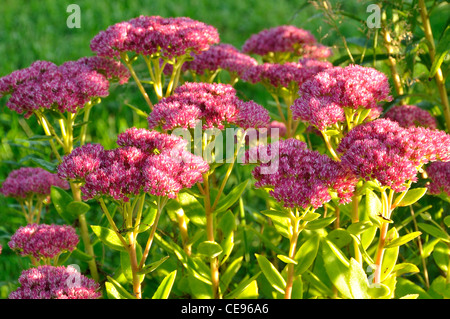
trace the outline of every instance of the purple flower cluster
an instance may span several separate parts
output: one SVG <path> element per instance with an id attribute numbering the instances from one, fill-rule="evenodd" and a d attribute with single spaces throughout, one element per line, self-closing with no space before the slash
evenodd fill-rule
<path id="1" fill-rule="evenodd" d="M 130 75 L 129 70 L 121 62 L 111 58 L 102 57 L 98 56 L 94 56 L 90 57 L 84 57 L 79 59 L 78 62 L 86 64 L 89 68 L 94 70 L 104 75 L 109 81 L 113 82 L 117 82 L 120 84 L 124 84 L 128 82 Z"/>
<path id="2" fill-rule="evenodd" d="M 50 195 L 51 186 L 56 186 L 67 190 L 69 187 L 68 183 L 58 177 L 58 176 L 38 167 L 23 167 L 19 169 L 11 171 L 3 183 L 0 192 L 5 196 L 20 199 L 26 199 L 34 194 L 46 196 Z"/>
<path id="3" fill-rule="evenodd" d="M 77 271 L 74 267 L 70 266 L 65 267 L 61 266 L 57 267 L 45 265 L 23 271 L 18 280 L 21 286 L 16 290 L 10 293 L 9 299 L 97 299 L 101 297 L 100 286 L 92 279 L 86 277 Z"/>
<path id="4" fill-rule="evenodd" d="M 387 118 L 397 122 L 403 127 L 410 127 L 419 126 L 433 128 L 433 129 L 437 128 L 437 123 L 435 118 L 427 111 L 415 105 L 396 105 L 390 109 L 385 113 L 384 118 Z"/>
<path id="5" fill-rule="evenodd" d="M 314 36 L 308 31 L 289 25 L 284 25 L 262 30 L 258 33 L 251 35 L 250 38 L 246 40 L 242 48 L 243 53 L 251 53 L 263 56 L 273 52 L 291 52 L 298 56 L 302 55 L 302 48 L 306 45 L 315 45 L 317 42 Z"/>
<path id="6" fill-rule="evenodd" d="M 438 195 L 442 193 L 446 195 L 446 196 L 450 196 L 450 162 L 432 162 L 426 169 L 427 174 L 430 181 L 427 185 L 428 190 L 429 194 Z"/>
<path id="7" fill-rule="evenodd" d="M 295 86 L 296 92 L 300 86 L 316 74 L 328 68 L 332 68 L 332 64 L 329 62 L 310 59 L 302 59 L 298 62 L 287 62 L 283 64 L 271 63 L 266 63 L 249 67 L 242 77 L 242 80 L 253 83 L 263 83 L 270 87 L 280 88 L 279 87 L 289 88 L 292 82 Z"/>
<path id="8" fill-rule="evenodd" d="M 95 198 L 99 196 L 107 196 L 117 200 L 128 201 L 130 197 L 138 195 L 143 192 L 149 193 L 156 196 L 167 196 L 173 199 L 182 188 L 189 188 L 202 179 L 202 174 L 208 170 L 209 166 L 201 157 L 195 156 L 185 150 L 186 141 L 179 137 L 143 129 L 131 128 L 118 136 L 117 142 L 120 147 L 112 150 L 105 150 L 99 145 L 86 145 L 76 149 L 70 154 L 64 157 L 58 168 L 58 174 L 63 178 L 81 180 L 84 184 L 81 188 L 85 200 Z"/>
<path id="9" fill-rule="evenodd" d="M 332 192 L 337 193 L 341 203 L 349 202 L 353 194 L 357 180 L 354 176 L 339 163 L 316 151 L 309 150 L 304 142 L 292 138 L 267 145 L 261 145 L 249 150 L 246 155 L 248 160 L 256 158 L 260 161 L 251 173 L 256 180 L 255 187 L 263 187 L 270 188 L 269 194 L 286 207 L 292 208 L 296 207 L 306 209 L 311 206 L 316 209 L 332 199 Z M 278 165 L 276 171 L 268 174 L 261 170 L 265 167 L 269 167 L 273 165 Z"/>
<path id="10" fill-rule="evenodd" d="M 241 77 L 248 68 L 252 66 L 257 65 L 257 61 L 253 58 L 241 52 L 232 45 L 223 43 L 212 46 L 207 50 L 195 55 L 193 60 L 184 63 L 182 69 L 184 71 L 190 70 L 192 72 L 200 75 L 205 73 L 205 71 L 215 71 L 220 69 L 225 70 L 231 73 L 235 73 L 237 76 Z"/>
<path id="11" fill-rule="evenodd" d="M 389 187 L 395 191 L 400 192 L 405 190 L 405 182 L 410 181 L 416 182 L 418 167 L 432 161 L 450 161 L 450 136 L 442 131 L 421 127 L 403 128 L 396 122 L 386 119 L 379 119 L 353 128 L 342 140 L 337 150 L 341 155 L 342 164 L 359 177 L 367 181 L 375 179 L 383 186 Z"/>
<path id="12" fill-rule="evenodd" d="M 53 258 L 66 251 L 73 251 L 76 247 L 79 241 L 78 236 L 74 228 L 68 225 L 62 225 L 31 224 L 19 228 L 11 238 L 8 244 L 11 249 L 16 251 L 22 256 L 31 256 L 37 259 L 46 258 Z"/>
<path id="13" fill-rule="evenodd" d="M 322 130 L 334 124 L 345 120 L 345 114 L 344 107 L 355 110 L 362 109 L 369 109 L 372 111 L 368 118 L 377 118 L 381 113 L 381 108 L 379 104 L 382 101 L 389 101 L 393 98 L 389 95 L 389 83 L 386 75 L 372 68 L 355 65 L 351 65 L 344 68 L 340 67 L 336 67 L 330 68 L 318 73 L 300 87 L 299 92 L 299 98 L 295 100 L 291 107 L 294 118 L 308 123 Z"/>
<path id="14" fill-rule="evenodd" d="M 25 112 L 25 117 L 31 116 L 34 111 L 42 108 L 47 109 L 55 109 L 62 113 L 67 112 L 75 113 L 78 108 L 84 107 L 86 103 L 97 97 L 105 97 L 109 95 L 109 82 L 107 78 L 118 76 L 121 82 L 125 81 L 126 76 L 120 66 L 106 60 L 101 61 L 96 58 L 81 59 L 77 61 L 69 61 L 59 66 L 47 61 L 37 61 L 32 63 L 30 67 L 14 71 L 10 74 L 0 78 L 0 97 L 12 94 L 6 104 L 10 109 L 16 111 L 20 114 Z M 105 73 L 106 77 L 102 74 Z"/>
<path id="15" fill-rule="evenodd" d="M 158 126 L 165 130 L 171 130 L 175 128 L 194 128 L 200 119 L 203 124 L 203 128 L 215 128 L 224 129 L 226 123 L 234 124 L 238 123 L 242 127 L 254 127 L 258 125 L 267 125 L 270 119 L 267 110 L 261 106 L 251 101 L 245 102 L 240 101 L 236 95 L 236 91 L 232 86 L 227 84 L 186 82 L 185 84 L 176 88 L 173 95 L 162 99 L 154 107 L 148 118 L 149 128 L 154 128 Z"/>
<path id="16" fill-rule="evenodd" d="M 147 56 L 151 56 L 157 54 L 170 59 L 174 57 L 182 56 L 191 52 L 197 53 L 208 49 L 210 45 L 214 44 L 219 42 L 219 34 L 215 28 L 207 24 L 184 17 L 165 18 L 158 16 L 140 16 L 127 21 L 121 22 L 113 25 L 102 31 L 93 38 L 91 42 L 91 49 L 100 56 L 113 57 L 119 57 L 121 52 L 133 52 Z"/>

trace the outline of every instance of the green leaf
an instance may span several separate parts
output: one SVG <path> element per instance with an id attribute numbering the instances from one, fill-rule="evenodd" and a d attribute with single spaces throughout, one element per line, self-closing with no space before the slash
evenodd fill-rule
<path id="1" fill-rule="evenodd" d="M 54 136 L 42 135 L 35 135 L 29 138 L 28 139 L 28 140 L 33 141 L 45 141 L 54 139 Z"/>
<path id="2" fill-rule="evenodd" d="M 347 230 L 340 228 L 336 229 L 331 230 L 327 236 L 327 238 L 331 241 L 339 248 L 341 248 L 349 244 L 352 240 L 352 238 L 350 234 Z"/>
<path id="3" fill-rule="evenodd" d="M 433 63 L 430 69 L 430 71 L 428 77 L 430 78 L 434 77 L 437 71 L 440 67 L 443 62 L 446 55 L 450 50 L 450 26 L 448 26 L 444 31 L 436 47 L 435 55 Z"/>
<path id="4" fill-rule="evenodd" d="M 260 274 L 262 272 L 258 272 L 258 273 L 251 277 L 243 280 L 236 286 L 237 287 L 224 297 L 226 299 L 235 299 L 254 298 L 258 298 L 259 296 L 258 291 L 258 287 L 256 279 Z"/>
<path id="5" fill-rule="evenodd" d="M 408 191 L 405 196 L 401 199 L 399 203 L 398 204 L 396 199 L 396 201 L 394 201 L 393 207 L 402 207 L 411 205 L 418 201 L 420 198 L 424 196 L 427 190 L 427 188 L 416 188 L 408 190 Z"/>
<path id="6" fill-rule="evenodd" d="M 420 272 L 419 268 L 415 265 L 411 263 L 401 263 L 394 266 L 393 272 L 395 272 L 396 276 L 400 276 L 405 274 L 409 274 L 418 273 Z"/>
<path id="7" fill-rule="evenodd" d="M 282 294 L 286 293 L 285 292 L 286 287 L 286 283 L 284 279 L 272 263 L 265 257 L 261 255 L 255 254 L 258 264 L 259 265 L 261 270 L 273 288 Z"/>
<path id="8" fill-rule="evenodd" d="M 126 250 L 123 246 L 123 245 L 118 236 L 115 232 L 108 228 L 103 227 L 94 225 L 90 225 L 93 231 L 96 235 L 104 244 L 113 249 L 116 250 L 125 252 Z"/>
<path id="9" fill-rule="evenodd" d="M 282 261 L 287 264 L 292 264 L 296 265 L 297 263 L 298 262 L 293 259 L 288 257 L 289 256 L 281 255 L 280 254 L 276 256 Z"/>
<path id="10" fill-rule="evenodd" d="M 156 218 L 157 214 L 158 211 L 156 207 L 150 206 L 144 211 L 143 216 L 143 217 L 139 225 L 138 233 L 144 232 L 150 228 L 153 224 Z"/>
<path id="11" fill-rule="evenodd" d="M 381 282 L 388 277 L 394 268 L 397 261 L 398 256 L 399 252 L 399 246 L 395 246 L 395 247 L 385 249 L 382 263 L 381 268 L 381 273 L 380 280 Z M 399 237 L 398 233 L 395 227 L 388 231 L 387 238 L 389 238 L 389 241 L 393 241 Z"/>
<path id="12" fill-rule="evenodd" d="M 304 216 L 303 216 L 302 220 L 305 221 L 310 222 L 315 220 L 320 217 L 320 214 L 318 213 L 313 212 L 309 212 Z"/>
<path id="13" fill-rule="evenodd" d="M 174 271 L 170 273 L 165 277 L 152 297 L 152 299 L 168 299 L 169 296 L 176 278 L 177 271 L 175 269 Z"/>
<path id="14" fill-rule="evenodd" d="M 109 276 L 107 276 L 107 280 L 114 286 L 118 293 L 127 299 L 137 299 L 136 297 L 131 294 L 117 281 L 111 277 Z"/>
<path id="15" fill-rule="evenodd" d="M 225 211 L 229 209 L 242 195 L 242 194 L 247 186 L 249 180 L 246 180 L 233 188 L 226 196 L 221 198 L 218 203 L 214 211 L 217 214 Z"/>
<path id="16" fill-rule="evenodd" d="M 90 208 L 90 207 L 87 203 L 78 201 L 72 201 L 67 205 L 66 209 L 72 216 L 77 217 L 80 215 L 87 213 L 87 212 Z"/>
<path id="17" fill-rule="evenodd" d="M 201 227 L 205 227 L 206 225 L 205 209 L 198 199 L 194 196 L 186 192 L 180 192 L 178 195 L 178 199 L 180 204 L 189 220 L 197 226 Z"/>
<path id="18" fill-rule="evenodd" d="M 121 251 L 120 253 L 120 257 L 121 269 L 123 274 L 128 281 L 128 282 L 132 283 L 133 281 L 133 273 L 131 265 L 129 253 Z M 136 251 L 137 261 L 139 262 L 142 257 L 142 249 L 140 245 L 136 243 Z M 140 282 L 141 280 L 141 283 L 144 278 L 145 277 L 141 275 Z"/>
<path id="19" fill-rule="evenodd" d="M 300 275 L 304 273 L 313 263 L 317 255 L 319 247 L 320 241 L 320 236 L 316 235 L 309 238 L 301 245 L 296 254 L 294 258 L 296 260 L 297 264 L 294 269 L 295 275 Z"/>
<path id="20" fill-rule="evenodd" d="M 358 221 L 360 222 L 353 223 L 347 227 L 347 231 L 351 234 L 355 235 L 359 235 L 364 232 L 370 229 L 373 227 L 373 223 L 369 221 Z"/>
<path id="21" fill-rule="evenodd" d="M 308 223 L 305 228 L 306 229 L 311 230 L 315 230 L 327 227 L 329 225 L 335 221 L 336 217 L 326 217 L 324 218 L 320 218 Z"/>
<path id="22" fill-rule="evenodd" d="M 270 218 L 272 221 L 278 233 L 284 237 L 289 238 L 292 236 L 292 233 L 290 225 L 291 225 L 291 220 L 288 213 L 283 211 L 275 210 L 263 210 L 265 211 L 261 211 L 261 213 Z"/>
<path id="23" fill-rule="evenodd" d="M 435 237 L 448 243 L 450 243 L 450 238 L 448 234 L 440 228 L 436 227 L 436 226 L 424 223 L 417 223 L 417 226 L 423 231 Z"/>
<path id="24" fill-rule="evenodd" d="M 51 193 L 50 191 L 51 200 L 55 208 L 58 213 L 68 224 L 72 224 L 74 222 L 75 218 L 67 209 L 67 208 L 68 203 L 74 202 L 72 197 L 69 193 L 64 190 L 60 188 L 55 186 L 51 186 Z"/>
<path id="25" fill-rule="evenodd" d="M 370 220 L 375 224 L 378 226 L 382 226 L 377 216 L 381 213 L 382 209 L 382 204 L 378 196 L 371 189 L 367 188 L 366 190 L 365 203 L 365 212 L 366 218 Z"/>
<path id="26" fill-rule="evenodd" d="M 446 226 L 449 227 L 450 227 L 450 215 L 449 215 L 447 216 L 446 216 L 443 220 Z"/>
<path id="27" fill-rule="evenodd" d="M 439 276 L 435 279 L 434 279 L 431 285 L 431 289 L 433 290 L 446 299 L 450 299 L 450 283 L 447 283 L 445 278 L 443 276 Z"/>
<path id="28" fill-rule="evenodd" d="M 105 282 L 105 287 L 108 298 L 109 299 L 123 299 L 122 295 L 121 295 L 113 284 L 109 282 Z"/>
<path id="29" fill-rule="evenodd" d="M 71 256 L 72 256 L 84 262 L 88 262 L 93 259 L 93 256 L 89 255 L 86 253 L 77 248 L 76 249 L 72 251 Z"/>
<path id="30" fill-rule="evenodd" d="M 149 273 L 155 270 L 170 257 L 168 256 L 166 256 L 161 259 L 155 262 L 153 262 L 148 265 L 147 265 L 141 269 L 138 273 L 144 275 Z"/>
<path id="31" fill-rule="evenodd" d="M 448 267 L 450 260 L 449 261 L 450 255 L 450 247 L 446 244 L 442 242 L 438 242 L 435 246 L 434 250 L 432 254 L 434 260 L 436 264 L 443 273 L 447 273 L 448 271 Z"/>
<path id="32" fill-rule="evenodd" d="M 197 250 L 198 253 L 205 256 L 210 258 L 214 258 L 218 256 L 222 253 L 223 249 L 222 248 L 217 242 L 211 241 L 204 241 L 199 244 Z"/>
<path id="33" fill-rule="evenodd" d="M 351 258 L 349 264 L 349 268 L 346 273 L 348 280 L 348 284 L 350 288 L 351 294 L 353 299 L 369 299 L 370 297 L 368 293 L 369 286 L 367 277 L 361 265 L 353 258 Z"/>
<path id="34" fill-rule="evenodd" d="M 403 245 L 404 244 L 408 242 L 421 235 L 422 233 L 419 231 L 415 232 L 412 232 L 408 234 L 392 240 L 387 242 L 384 247 L 387 248 L 392 248 Z"/>
<path id="35" fill-rule="evenodd" d="M 329 240 L 323 238 L 322 243 L 322 256 L 324 263 L 326 272 L 334 285 L 344 297 L 351 299 L 353 296 L 351 292 L 351 288 L 347 279 L 346 273 L 347 273 L 350 265 L 349 262 L 345 256 L 339 249 L 338 247 Z"/>

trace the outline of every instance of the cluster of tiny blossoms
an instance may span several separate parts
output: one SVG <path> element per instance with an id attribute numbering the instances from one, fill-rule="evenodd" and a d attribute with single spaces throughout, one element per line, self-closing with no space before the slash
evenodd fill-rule
<path id="1" fill-rule="evenodd" d="M 212 46 L 207 50 L 195 55 L 193 60 L 184 63 L 182 68 L 183 72 L 188 70 L 199 75 L 203 74 L 207 71 L 213 72 L 222 69 L 241 77 L 248 68 L 252 66 L 257 65 L 257 61 L 253 58 L 241 52 L 236 48 L 229 44 L 222 43 Z"/>
<path id="2" fill-rule="evenodd" d="M 315 37 L 308 31 L 289 25 L 284 25 L 262 30 L 258 33 L 251 35 L 249 39 L 247 39 L 241 50 L 245 53 L 256 54 L 262 56 L 264 56 L 272 52 L 290 52 L 300 56 L 303 52 L 303 48 L 305 45 L 312 46 L 317 44 Z"/>
<path id="3" fill-rule="evenodd" d="M 66 251 L 73 251 L 76 247 L 79 241 L 78 235 L 73 227 L 68 225 L 62 225 L 31 224 L 19 228 L 11 238 L 8 244 L 10 248 L 18 253 L 22 256 L 31 256 L 37 259 L 46 258 L 53 258 Z"/>
<path id="4" fill-rule="evenodd" d="M 11 95 L 6 104 L 9 108 L 21 114 L 25 112 L 25 117 L 31 116 L 34 111 L 41 109 L 55 109 L 61 113 L 68 112 L 75 113 L 78 109 L 83 107 L 94 98 L 109 96 L 109 79 L 117 78 L 120 84 L 128 81 L 128 76 L 122 65 L 108 59 L 102 59 L 98 57 L 91 57 L 73 61 L 68 61 L 59 66 L 47 61 L 35 61 L 30 67 L 15 71 L 10 74 L 0 78 L 0 96 Z"/>
<path id="5" fill-rule="evenodd" d="M 67 190 L 69 187 L 68 183 L 60 178 L 56 175 L 38 167 L 23 167 L 19 169 L 11 171 L 3 183 L 0 191 L 4 196 L 11 197 L 18 199 L 27 199 L 35 194 L 39 196 L 50 196 L 51 186 L 56 186 Z"/>
<path id="6" fill-rule="evenodd" d="M 381 113 L 382 109 L 379 103 L 383 101 L 390 101 L 392 98 L 389 94 L 390 89 L 388 80 L 385 74 L 369 67 L 365 67 L 357 65 L 351 65 L 346 67 L 336 67 L 330 68 L 318 73 L 302 85 L 299 90 L 299 98 L 295 100 L 291 107 L 294 118 L 308 123 L 316 127 L 321 131 L 339 122 L 345 121 L 345 108 L 354 110 L 363 109 L 370 109 L 369 119 L 377 118 Z"/>
<path id="7" fill-rule="evenodd" d="M 91 42 L 91 49 L 100 56 L 113 57 L 120 57 L 120 53 L 131 52 L 148 56 L 158 54 L 169 59 L 187 54 L 190 52 L 200 52 L 208 49 L 210 45 L 214 44 L 219 42 L 219 36 L 217 31 L 214 27 L 198 21 L 193 20 L 187 17 L 175 17 L 165 18 L 158 16 L 140 16 L 127 21 L 121 22 L 113 25 L 102 31 L 93 38 Z"/>
<path id="8" fill-rule="evenodd" d="M 228 84 L 186 82 L 185 84 L 176 88 L 173 95 L 163 99 L 158 103 L 154 107 L 148 118 L 149 128 L 151 129 L 160 126 L 165 130 L 171 130 L 175 128 L 193 128 L 197 125 L 197 121 L 201 120 L 203 124 L 204 129 L 217 127 L 216 128 L 223 129 L 227 123 L 231 124 L 235 124 L 245 128 L 263 126 L 267 126 L 270 119 L 268 112 L 265 108 L 252 101 L 242 102 L 236 95 L 236 90 Z"/>
<path id="9" fill-rule="evenodd" d="M 273 63 L 265 63 L 248 68 L 242 77 L 243 80 L 254 84 L 257 83 L 261 83 L 265 84 L 269 87 L 277 88 L 281 87 L 288 88 L 293 82 L 296 90 L 306 81 L 316 74 L 333 66 L 330 62 L 304 58 L 297 62 L 287 62 L 283 64 Z"/>
<path id="10" fill-rule="evenodd" d="M 396 122 L 386 119 L 378 119 L 353 128 L 343 139 L 337 149 L 341 155 L 342 164 L 359 177 L 367 181 L 375 179 L 383 186 L 389 187 L 395 191 L 400 192 L 406 189 L 405 182 L 410 181 L 417 181 L 417 168 L 431 161 L 450 161 L 450 136 L 443 131 L 420 127 L 403 128 Z"/>
<path id="11" fill-rule="evenodd" d="M 9 299 L 97 299 L 101 297 L 100 286 L 92 279 L 90 279 L 79 273 L 76 268 L 69 266 L 66 267 L 62 266 L 57 267 L 45 265 L 23 271 L 19 279 L 20 287 L 16 290 L 10 293 Z"/>
<path id="12" fill-rule="evenodd" d="M 304 142 L 292 138 L 267 145 L 261 145 L 251 149 L 246 154 L 246 161 L 251 162 L 255 157 L 259 160 L 258 165 L 253 169 L 252 174 L 256 180 L 255 187 L 264 187 L 270 189 L 269 194 L 286 207 L 306 209 L 310 207 L 316 209 L 332 199 L 332 193 L 336 193 L 341 203 L 348 203 L 353 194 L 357 180 L 349 171 L 344 169 L 339 162 L 334 161 L 327 156 L 315 151 L 309 150 Z M 268 174 L 262 170 L 273 165 L 277 167 L 275 171 Z"/>
<path id="13" fill-rule="evenodd" d="M 427 185 L 428 190 L 429 194 L 438 195 L 442 193 L 446 195 L 446 196 L 450 196 L 450 162 L 441 162 L 437 161 L 430 164 L 426 169 L 427 174 L 430 181 Z"/>
<path id="14" fill-rule="evenodd" d="M 116 200 L 128 201 L 130 197 L 138 195 L 144 192 L 157 196 L 166 196 L 173 199 L 182 188 L 189 188 L 202 179 L 202 174 L 208 170 L 209 166 L 201 157 L 195 156 L 185 150 L 186 141 L 179 137 L 143 129 L 131 128 L 118 135 L 117 143 L 120 147 L 110 150 L 104 150 L 101 146 L 88 144 L 75 149 L 72 153 L 64 157 L 58 168 L 58 175 L 63 178 L 81 181 L 83 185 L 81 189 L 85 200 L 95 198 L 99 196 L 107 196 Z"/>
<path id="15" fill-rule="evenodd" d="M 419 126 L 433 128 L 437 128 L 437 123 L 435 118 L 427 111 L 415 105 L 396 105 L 388 110 L 385 114 L 383 118 L 387 118 L 397 122 L 403 127 L 410 127 Z"/>

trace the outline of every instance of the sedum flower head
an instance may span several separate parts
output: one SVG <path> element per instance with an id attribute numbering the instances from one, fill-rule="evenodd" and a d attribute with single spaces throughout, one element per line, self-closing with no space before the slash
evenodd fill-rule
<path id="1" fill-rule="evenodd" d="M 264 187 L 270 189 L 269 194 L 286 207 L 292 208 L 296 207 L 306 209 L 309 207 L 317 208 L 321 206 L 332 199 L 332 192 L 337 193 L 341 202 L 344 203 L 349 202 L 354 190 L 356 183 L 356 178 L 338 162 L 333 161 L 332 159 L 315 151 L 309 150 L 304 142 L 292 138 L 267 145 L 261 145 L 247 152 L 248 159 L 258 157 L 260 161 L 251 173 L 256 180 L 255 187 Z M 274 165 L 274 160 L 278 166 L 274 173 L 264 173 L 262 169 L 269 166 Z"/>
<path id="2" fill-rule="evenodd" d="M 375 179 L 383 186 L 389 187 L 395 191 L 400 192 L 406 189 L 405 185 L 406 181 L 416 181 L 417 170 L 421 166 L 431 161 L 450 161 L 450 136 L 442 131 L 425 128 L 403 128 L 396 122 L 386 119 L 378 119 L 371 122 L 353 128 L 342 140 L 337 150 L 341 155 L 342 164 L 359 177 L 367 181 Z"/>
<path id="3" fill-rule="evenodd" d="M 302 49 L 304 45 L 313 45 L 317 42 L 313 35 L 309 31 L 301 29 L 291 25 L 284 25 L 262 30 L 258 33 L 251 35 L 249 39 L 246 40 L 242 48 L 243 53 L 251 53 L 264 56 L 272 52 L 290 52 L 296 55 L 302 55 Z"/>
<path id="4" fill-rule="evenodd" d="M 273 63 L 266 63 L 250 67 L 243 75 L 243 80 L 253 83 L 262 83 L 272 87 L 278 88 L 280 87 L 289 88 L 291 84 L 295 85 L 296 92 L 302 84 L 316 74 L 328 68 L 332 67 L 332 63 L 310 59 L 303 59 L 298 62 L 287 62 L 283 64 Z"/>
<path id="5" fill-rule="evenodd" d="M 128 52 L 132 52 L 149 56 L 157 54 L 170 59 L 174 57 L 182 56 L 191 52 L 197 53 L 208 49 L 210 45 L 214 44 L 219 42 L 219 36 L 217 31 L 214 27 L 187 17 L 175 17 L 165 18 L 158 16 L 142 16 L 112 25 L 105 30 L 96 35 L 91 41 L 91 49 L 100 56 L 113 57 L 119 57 L 121 53 Z"/>
<path id="6" fill-rule="evenodd" d="M 450 162 L 440 162 L 439 161 L 430 163 L 426 169 L 427 174 L 430 181 L 427 185 L 428 193 L 434 195 L 445 194 L 446 196 L 450 196 Z"/>
<path id="7" fill-rule="evenodd" d="M 201 157 L 195 156 L 185 150 L 186 142 L 180 137 L 143 129 L 131 128 L 117 136 L 117 143 L 120 147 L 110 150 L 105 150 L 101 147 L 95 148 L 86 146 L 74 149 L 72 153 L 65 157 L 59 167 L 61 176 L 65 176 L 85 182 L 81 188 L 84 200 L 105 196 L 120 201 L 127 201 L 132 197 L 146 192 L 156 196 L 166 196 L 172 198 L 183 188 L 189 188 L 201 179 L 203 173 L 209 170 L 209 166 Z M 87 158 L 86 162 L 92 163 L 89 167 L 83 166 L 83 156 Z"/>
<path id="8" fill-rule="evenodd" d="M 257 64 L 257 61 L 253 58 L 241 52 L 236 48 L 230 44 L 220 43 L 222 44 L 213 45 L 207 50 L 194 55 L 192 61 L 185 62 L 183 65 L 183 71 L 189 70 L 197 74 L 202 74 L 208 71 L 216 71 L 220 69 L 233 73 L 241 77 L 248 68 Z"/>
<path id="9" fill-rule="evenodd" d="M 415 105 L 396 105 L 388 110 L 385 114 L 384 118 L 390 119 L 399 123 L 403 127 L 411 127 L 418 126 L 427 127 L 435 129 L 437 128 L 437 123 L 435 118 L 427 111 Z"/>
<path id="10" fill-rule="evenodd" d="M 10 74 L 0 78 L 0 96 L 11 95 L 6 104 L 10 109 L 20 113 L 25 113 L 25 117 L 31 116 L 34 111 L 41 109 L 49 109 L 58 111 L 62 113 L 67 112 L 74 113 L 92 100 L 99 97 L 105 97 L 109 95 L 109 79 L 118 78 L 120 83 L 126 81 L 128 77 L 120 64 L 96 57 L 82 58 L 76 61 L 68 61 L 59 66 L 47 61 L 36 61 L 27 68 L 15 71 Z"/>
<path id="11" fill-rule="evenodd" d="M 56 267 L 45 265 L 23 271 L 19 279 L 20 287 L 16 290 L 10 293 L 9 299 L 97 299 L 101 297 L 100 287 L 94 280 L 86 277 L 78 272 L 74 267 L 70 266 L 65 267 L 63 266 Z"/>
<path id="12" fill-rule="evenodd" d="M 369 119 L 377 118 L 381 113 L 380 102 L 393 99 L 389 94 L 389 83 L 387 77 L 382 73 L 372 68 L 355 65 L 351 65 L 344 68 L 340 67 L 329 68 L 315 75 L 301 86 L 299 90 L 299 98 L 295 100 L 291 107 L 294 119 L 299 119 L 312 125 L 321 130 L 345 119 L 345 108 L 356 110 L 361 109 L 370 109 Z"/>
<path id="13" fill-rule="evenodd" d="M 68 225 L 62 225 L 31 224 L 19 228 L 11 238 L 8 244 L 11 249 L 16 251 L 22 256 L 31 256 L 37 259 L 46 258 L 53 258 L 66 251 L 73 251 L 76 247 L 79 241 L 78 235 L 73 227 Z"/>
<path id="14" fill-rule="evenodd" d="M 174 94 L 166 98 L 161 99 L 154 107 L 148 118 L 149 127 L 152 129 L 158 126 L 165 130 L 171 130 L 175 128 L 193 128 L 197 125 L 197 121 L 201 120 L 205 129 L 210 128 L 216 128 L 223 129 L 227 123 L 232 124 L 240 123 L 238 124 L 247 127 L 251 127 L 262 124 L 268 124 L 268 111 L 261 106 L 253 102 L 245 103 L 239 100 L 236 95 L 236 90 L 228 84 L 187 82 L 175 89 Z M 267 120 L 267 123 L 260 122 L 263 118 Z"/>
<path id="15" fill-rule="evenodd" d="M 60 178 L 56 175 L 38 167 L 22 167 L 22 168 L 11 171 L 3 183 L 0 191 L 4 196 L 11 197 L 18 199 L 25 199 L 35 194 L 39 196 L 50 196 L 51 186 L 56 186 L 67 190 L 69 187 L 68 183 Z"/>

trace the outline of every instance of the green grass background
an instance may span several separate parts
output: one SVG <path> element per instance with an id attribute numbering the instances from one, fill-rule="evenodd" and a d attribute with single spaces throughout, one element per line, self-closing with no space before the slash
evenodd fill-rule
<path id="1" fill-rule="evenodd" d="M 142 15 L 158 15 L 166 17 L 185 16 L 213 25 L 218 29 L 222 42 L 232 44 L 239 49 L 252 34 L 267 28 L 289 24 L 311 31 L 319 41 L 334 48 L 335 57 L 345 54 L 339 37 L 324 20 L 322 13 L 318 11 L 306 0 L 140 0 L 126 1 L 88 0 L 2 0 L 0 6 L 0 77 L 8 74 L 15 70 L 27 67 L 36 60 L 47 60 L 58 64 L 93 54 L 89 46 L 91 40 L 96 34 L 110 25 Z M 130 103 L 145 110 L 145 104 L 131 79 L 129 84 L 111 88 L 111 94 L 92 110 L 91 117 L 95 122 L 89 127 L 88 140 L 102 144 L 107 148 L 114 147 L 117 134 L 130 126 L 147 127 L 146 120 L 139 117 L 129 108 L 124 105 Z M 12 169 L 31 164 L 23 159 L 33 153 L 48 159 L 49 148 L 47 142 L 29 142 L 26 132 L 33 135 L 43 134 L 33 117 L 27 120 L 11 111 L 5 105 L 7 98 L 0 98 L 0 183 Z M 27 267 L 27 261 L 11 252 L 7 246 L 9 238 L 19 226 L 24 224 L 23 218 L 14 211 L 14 201 L 0 196 L 0 243 L 4 248 L 0 260 L 0 298 L 6 298 L 23 269 Z M 331 1 L 335 6 L 338 2 L 342 9 L 364 19 L 370 14 L 366 12 L 368 1 Z M 264 90 L 248 86 L 244 83 L 239 83 L 236 90 L 246 97 L 265 104 L 267 96 Z M 339 26 L 340 32 L 350 39 L 360 39 L 364 37 L 362 31 L 364 26 L 349 20 Z M 81 28 L 67 28 L 66 21 L 70 14 L 66 10 L 68 5 L 73 3 L 78 4 L 81 10 Z"/>

